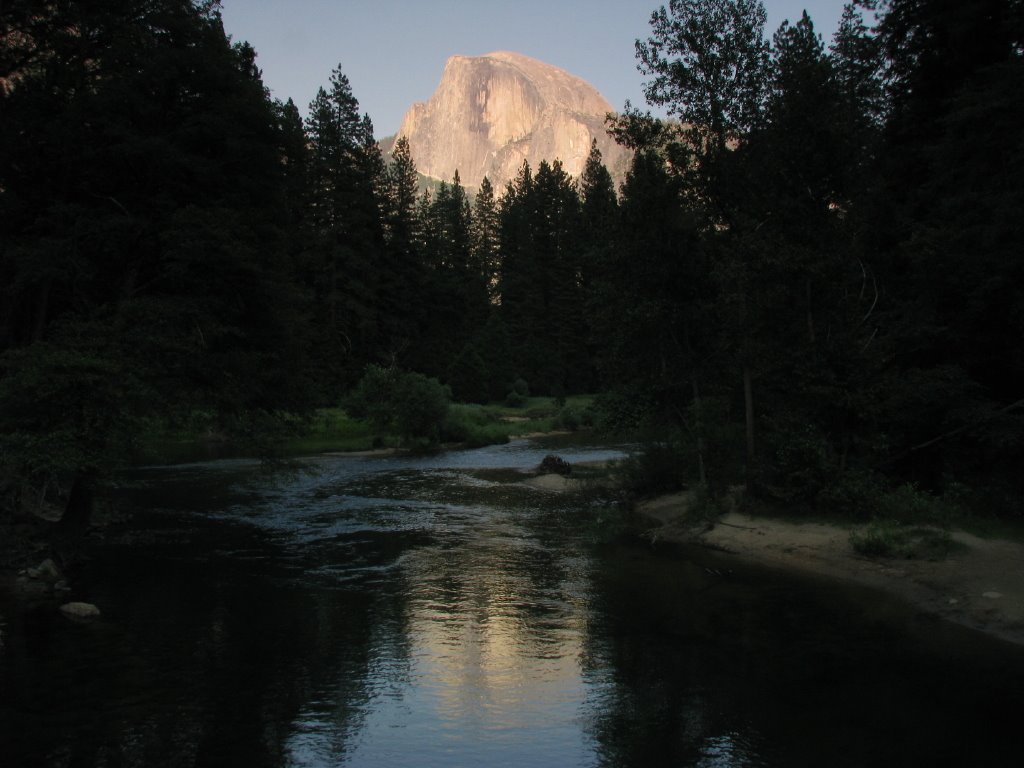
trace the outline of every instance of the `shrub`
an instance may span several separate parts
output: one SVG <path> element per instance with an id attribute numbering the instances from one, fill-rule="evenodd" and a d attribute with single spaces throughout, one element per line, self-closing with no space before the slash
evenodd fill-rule
<path id="1" fill-rule="evenodd" d="M 354 418 L 369 421 L 377 431 L 385 431 L 390 427 L 395 415 L 394 408 L 397 382 L 402 373 L 397 368 L 372 365 L 367 366 L 357 386 L 344 401 L 344 407 L 347 413 Z"/>
<path id="2" fill-rule="evenodd" d="M 436 441 L 439 437 L 439 431 L 448 413 L 450 398 L 450 391 L 436 380 L 417 373 L 406 373 L 401 376 L 395 391 L 395 421 L 399 434 L 404 438 L 416 438 Z"/>
<path id="3" fill-rule="evenodd" d="M 684 487 L 682 471 L 682 459 L 678 447 L 670 442 L 654 442 L 646 445 L 641 451 L 622 462 L 618 471 L 623 489 L 637 495 L 648 495 L 679 490 Z"/>
<path id="4" fill-rule="evenodd" d="M 872 518 L 879 514 L 882 507 L 882 500 L 886 492 L 883 480 L 880 476 L 869 471 L 849 470 L 842 473 L 817 496 L 817 507 L 823 511 L 837 514 L 845 518 L 865 520 Z"/>
<path id="5" fill-rule="evenodd" d="M 522 408 L 527 402 L 527 397 L 512 389 L 507 395 L 505 399 L 505 405 L 514 408 Z"/>
<path id="6" fill-rule="evenodd" d="M 649 423 L 653 407 L 649 397 L 622 392 L 610 392 L 599 395 L 593 403 L 594 417 L 594 426 L 601 431 L 614 434 L 634 431 L 643 427 Z"/>
<path id="7" fill-rule="evenodd" d="M 912 484 L 902 484 L 893 488 L 887 487 L 883 476 L 869 471 L 849 470 L 841 475 L 820 493 L 817 500 L 819 509 L 831 513 L 837 513 L 844 517 L 863 520 L 876 518 L 946 526 L 961 511 L 955 496 L 942 497 L 933 495 L 919 489 Z"/>
<path id="8" fill-rule="evenodd" d="M 884 520 L 875 520 L 862 530 L 851 532 L 850 537 L 850 543 L 855 551 L 868 557 L 889 557 L 904 556 L 908 551 L 908 537 L 905 530 L 896 522 Z"/>
<path id="9" fill-rule="evenodd" d="M 570 406 L 563 406 L 557 415 L 554 422 L 556 427 L 572 431 L 578 430 L 582 425 L 583 420 L 581 414 Z"/>
<path id="10" fill-rule="evenodd" d="M 371 364 L 346 402 L 346 409 L 350 415 L 370 421 L 378 431 L 393 429 L 405 440 L 425 440 L 433 442 L 439 439 L 440 429 L 448 413 L 450 394 L 449 390 L 435 379 L 417 373 L 403 372 L 396 368 L 385 368 Z"/>
<path id="11" fill-rule="evenodd" d="M 894 521 L 880 519 L 873 521 L 861 531 L 855 531 L 850 533 L 850 542 L 855 551 L 863 555 L 871 557 L 941 559 L 947 556 L 956 545 L 949 531 L 931 528 L 911 528 Z"/>
<path id="12" fill-rule="evenodd" d="M 827 440 L 810 425 L 788 425 L 779 429 L 772 435 L 768 458 L 762 467 L 761 492 L 778 502 L 788 504 L 803 504 L 813 502 L 837 470 Z"/>
<path id="13" fill-rule="evenodd" d="M 454 396 L 461 402 L 472 403 L 485 403 L 489 400 L 488 379 L 489 374 L 486 364 L 474 347 L 468 343 L 451 364 L 448 370 L 447 378 L 452 388 Z"/>
<path id="14" fill-rule="evenodd" d="M 467 447 L 480 447 L 486 445 L 503 444 L 508 442 L 507 428 L 503 425 L 495 422 L 490 414 L 483 409 L 471 406 L 457 405 L 451 407 L 440 431 L 441 439 L 445 442 L 463 443 Z"/>

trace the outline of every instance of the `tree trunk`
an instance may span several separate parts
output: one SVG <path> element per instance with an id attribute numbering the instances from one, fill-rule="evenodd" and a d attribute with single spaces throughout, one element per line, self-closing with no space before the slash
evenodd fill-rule
<path id="1" fill-rule="evenodd" d="M 815 347 L 816 339 L 812 307 L 812 282 L 810 278 L 807 278 L 805 286 L 806 294 L 806 302 L 807 324 L 810 346 Z"/>
<path id="2" fill-rule="evenodd" d="M 64 512 L 54 530 L 51 542 L 51 550 L 55 560 L 62 568 L 74 562 L 81 547 L 81 543 L 90 527 L 94 496 L 93 495 L 96 473 L 92 470 L 86 470 L 79 473 L 72 486 Z"/>
<path id="3" fill-rule="evenodd" d="M 700 483 L 705 487 L 707 484 L 707 480 L 704 454 L 705 450 L 702 429 L 701 399 L 696 376 L 691 379 L 694 404 L 694 429 L 696 436 L 697 455 L 699 478 Z"/>
<path id="4" fill-rule="evenodd" d="M 751 371 L 749 365 L 744 364 L 743 369 L 744 400 L 745 404 L 746 436 L 746 484 L 748 493 L 753 490 L 754 475 L 756 458 L 755 449 L 754 406 Z"/>
<path id="5" fill-rule="evenodd" d="M 36 342 L 42 340 L 46 328 L 49 311 L 49 301 L 51 290 L 51 282 L 48 278 L 40 285 L 35 308 L 35 316 L 33 322 L 31 341 Z"/>

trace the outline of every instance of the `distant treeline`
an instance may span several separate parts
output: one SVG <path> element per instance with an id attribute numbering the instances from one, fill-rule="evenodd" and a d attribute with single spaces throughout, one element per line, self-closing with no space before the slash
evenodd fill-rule
<path id="1" fill-rule="evenodd" d="M 501 400 L 518 379 L 539 395 L 601 390 L 605 424 L 658 425 L 687 473 L 716 492 L 740 477 L 760 496 L 808 507 L 856 506 L 877 487 L 908 480 L 936 493 L 970 495 L 991 509 L 1018 510 L 1024 472 L 1024 297 L 1022 293 L 1022 10 L 1016 0 L 894 0 L 879 9 L 850 4 L 828 46 L 806 16 L 765 39 L 765 11 L 759 0 L 678 0 L 652 14 L 650 38 L 636 47 L 650 100 L 675 118 L 663 122 L 628 107 L 608 128 L 636 152 L 628 177 L 617 190 L 594 147 L 582 178 L 572 180 L 557 161 L 524 167 L 505 191 L 484 182 L 472 203 L 457 179 L 424 193 L 406 140 L 384 157 L 340 67 L 301 117 L 294 103 L 270 99 L 250 45 L 228 41 L 216 3 L 184 0 L 16 1 L 4 4 L 0 45 L 0 463 L 5 474 L 39 488 L 55 475 L 88 475 L 123 456 L 143 425 L 206 410 L 242 430 L 339 401 L 371 363 L 436 376 L 464 401 Z"/>

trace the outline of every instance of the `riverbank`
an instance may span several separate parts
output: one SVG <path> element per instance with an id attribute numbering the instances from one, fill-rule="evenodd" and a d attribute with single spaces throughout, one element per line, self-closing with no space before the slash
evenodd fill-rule
<path id="1" fill-rule="evenodd" d="M 688 524 L 686 517 L 690 496 L 684 492 L 638 503 L 636 513 L 653 525 L 648 532 L 652 539 L 703 546 L 767 566 L 789 569 L 856 583 L 897 595 L 917 608 L 950 621 L 1014 643 L 1024 645 L 1024 545 L 1011 541 L 981 538 L 960 530 L 951 533 L 957 549 L 942 560 L 873 558 L 857 554 L 850 542 L 851 528 L 817 522 L 795 522 L 729 511 L 712 526 Z"/>

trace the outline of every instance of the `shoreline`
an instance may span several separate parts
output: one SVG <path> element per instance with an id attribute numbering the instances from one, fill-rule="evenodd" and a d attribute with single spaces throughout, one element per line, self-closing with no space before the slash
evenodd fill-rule
<path id="1" fill-rule="evenodd" d="M 888 593 L 931 615 L 1017 645 L 1024 645 L 1024 544 L 998 539 L 984 539 L 959 530 L 951 534 L 962 547 L 942 560 L 873 558 L 858 554 L 849 542 L 850 528 L 819 522 L 794 522 L 730 511 L 703 529 L 685 521 L 690 495 L 684 492 L 642 501 L 636 505 L 635 513 L 655 526 L 648 531 L 652 539 L 704 547 L 756 564 L 814 575 L 868 587 Z"/>

